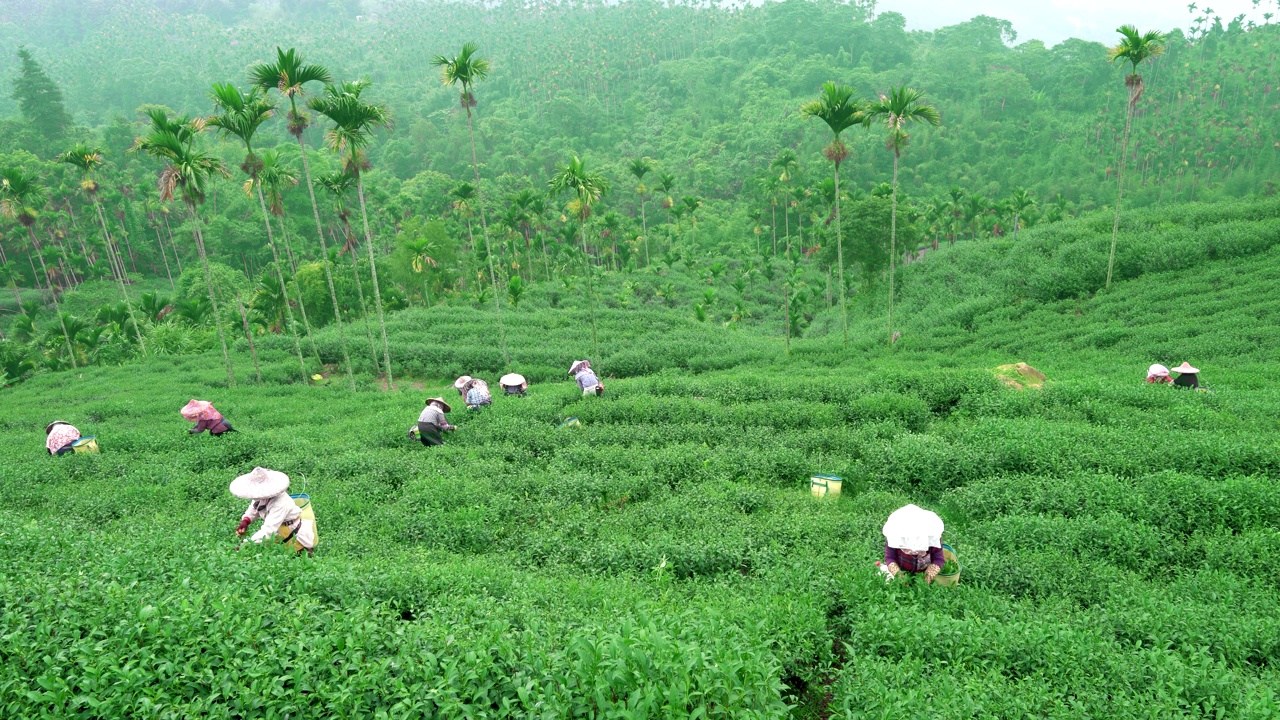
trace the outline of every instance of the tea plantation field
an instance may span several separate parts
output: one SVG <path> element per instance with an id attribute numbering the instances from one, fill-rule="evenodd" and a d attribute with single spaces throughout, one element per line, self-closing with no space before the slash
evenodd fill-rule
<path id="1" fill-rule="evenodd" d="M 264 349 L 266 384 L 226 389 L 220 358 L 210 354 L 37 376 L 0 396 L 0 717 L 156 718 L 461 717 L 488 718 L 1280 718 L 1280 388 L 1268 363 L 1277 344 L 1273 242 L 1242 251 L 1132 272 L 1107 295 L 1023 297 L 1025 312 L 968 273 L 981 259 L 976 248 L 946 249 L 905 271 L 906 331 L 897 351 L 875 348 L 874 300 L 860 306 L 854 351 L 816 333 L 786 358 L 776 337 L 696 322 L 678 310 L 609 310 L 601 320 L 607 395 L 583 399 L 563 371 L 590 343 L 577 311 L 535 310 L 508 320 L 514 366 L 534 380 L 529 397 L 449 416 L 461 429 L 430 450 L 404 438 L 427 396 L 445 393 L 454 374 L 502 362 L 479 310 L 411 310 L 392 317 L 393 349 L 410 375 L 393 390 L 291 384 L 287 349 Z M 314 501 L 322 544 L 314 558 L 294 558 L 278 546 L 236 548 L 233 531 L 243 508 L 226 484 L 257 464 L 285 471 Z M 884 517 L 908 501 L 939 510 L 965 570 L 957 588 L 884 583 L 875 571 Z M 177 410 L 192 396 L 213 400 L 240 432 L 221 438 L 188 435 Z M 102 454 L 49 458 L 41 429 L 56 416 L 99 438 Z M 1147 364 L 1199 362 L 1212 394 L 1144 385 Z M 1024 359 L 1050 375 L 1041 390 L 1008 389 L 989 368 Z M 839 500 L 810 498 L 808 474 L 830 472 L 846 478 Z M 1272 233 L 1268 218 L 1243 219 L 1242 232 Z M 1215 340 L 1178 344 L 1193 326 Z M 993 268 L 1009 250 L 997 244 L 986 251 Z M 951 314 L 937 309 L 952 282 Z M 236 375 L 253 374 L 243 355 Z M 1042 234 L 1026 247 L 1051 247 Z"/>

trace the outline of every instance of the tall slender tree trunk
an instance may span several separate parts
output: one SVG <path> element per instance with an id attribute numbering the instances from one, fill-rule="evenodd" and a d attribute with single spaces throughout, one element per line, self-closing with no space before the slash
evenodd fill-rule
<path id="1" fill-rule="evenodd" d="M 776 220 L 776 199 L 771 200 L 771 225 L 772 249 L 773 255 L 777 255 Z"/>
<path id="2" fill-rule="evenodd" d="M 839 165 L 838 161 L 835 165 L 834 178 L 835 202 L 837 233 L 837 250 L 839 294 L 839 302 L 841 310 L 843 344 L 848 345 L 848 327 L 846 297 L 847 293 L 844 270 L 842 230 L 840 210 Z"/>
<path id="3" fill-rule="evenodd" d="M 791 322 L 789 310 L 790 290 L 790 275 L 788 275 L 787 280 L 784 284 L 784 319 L 786 355 L 790 357 Z"/>
<path id="4" fill-rule="evenodd" d="M 784 218 L 785 240 L 785 252 L 789 254 L 791 246 L 790 241 L 789 218 L 789 205 L 784 202 Z"/>
<path id="5" fill-rule="evenodd" d="M 539 233 L 539 234 L 544 260 L 544 265 L 547 281 L 551 282 L 551 273 L 548 253 L 547 250 L 544 231 Z"/>
<path id="6" fill-rule="evenodd" d="M 37 291 L 45 289 L 40 283 L 39 272 L 37 271 L 33 257 L 36 251 L 34 247 L 27 253 L 30 266 Z"/>
<path id="7" fill-rule="evenodd" d="M 644 237 L 645 263 L 646 267 L 650 264 L 649 241 L 647 229 L 647 221 L 645 207 L 647 203 L 643 199 L 641 204 L 642 218 L 642 230 Z"/>
<path id="8" fill-rule="evenodd" d="M 227 374 L 229 387 L 235 387 L 234 374 L 222 326 L 212 274 L 208 261 L 200 225 L 200 219 L 193 204 L 188 204 L 188 209 L 193 225 L 193 235 L 205 277 L 207 290 L 213 310 L 215 327 L 220 344 Z"/>
<path id="9" fill-rule="evenodd" d="M 165 227 L 170 241 L 170 244 L 175 256 L 175 263 L 177 264 L 180 274 L 183 272 L 183 269 L 179 252 L 168 219 L 167 214 L 163 215 Z"/>
<path id="10" fill-rule="evenodd" d="M 236 300 L 246 338 L 250 347 L 251 355 L 254 364 L 256 380 L 258 386 L 262 386 L 262 381 L 260 369 L 256 352 L 256 348 L 248 321 L 247 314 L 239 294 L 237 294 Z"/>
<path id="11" fill-rule="evenodd" d="M 279 255 L 276 246 L 261 186 L 254 178 L 261 211 L 269 243 L 272 253 L 282 298 L 286 311 L 285 316 L 295 348 L 295 352 L 300 364 L 301 377 L 304 384 L 308 383 L 309 378 L 307 373 L 293 316 Z"/>
<path id="12" fill-rule="evenodd" d="M 586 219 L 584 215 L 580 220 L 580 228 L 588 286 L 589 308 L 592 332 L 593 352 L 593 359 L 599 367 L 601 360 L 598 345 L 595 302 L 592 273 L 592 268 L 587 251 L 586 231 L 585 229 Z"/>
<path id="13" fill-rule="evenodd" d="M 476 203 L 479 207 L 481 216 L 483 237 L 485 242 L 488 267 L 494 294 L 495 310 L 504 362 L 510 365 L 510 359 L 506 343 L 505 328 L 501 312 L 500 294 L 496 282 L 496 274 L 494 270 L 489 235 L 487 229 L 487 217 L 483 202 L 478 169 L 478 162 L 475 147 L 471 109 L 466 107 L 470 149 L 476 188 Z"/>
<path id="14" fill-rule="evenodd" d="M 895 147 L 894 154 L 893 179 L 891 209 L 891 243 L 889 285 L 888 320 L 888 343 L 893 346 L 893 307 L 895 290 L 896 272 L 896 196 L 898 184 L 898 174 L 900 154 Z"/>
<path id="15" fill-rule="evenodd" d="M 298 308 L 303 322 L 305 333 L 313 355 L 321 368 L 323 363 L 314 340 L 306 309 L 301 287 L 299 284 L 298 291 Z M 287 229 L 283 217 L 279 217 L 280 234 L 291 268 L 292 275 L 296 280 L 297 274 L 297 266 L 287 233 Z"/>
<path id="16" fill-rule="evenodd" d="M 1104 289 L 1109 289 L 1112 279 L 1119 223 L 1120 219 L 1123 190 L 1123 177 L 1127 159 L 1128 149 L 1135 99 L 1131 88 L 1130 93 L 1131 97 L 1126 118 L 1125 130 L 1122 145 L 1122 152 L 1117 173 L 1118 188 L 1106 280 Z"/>
<path id="17" fill-rule="evenodd" d="M 40 261 L 40 265 L 45 275 L 51 294 L 52 301 L 62 329 L 73 368 L 78 368 L 75 356 L 75 349 L 73 345 L 58 301 L 57 290 L 50 277 L 43 257 L 39 251 L 39 244 L 32 228 L 29 224 L 27 228 L 34 253 Z"/>
<path id="18" fill-rule="evenodd" d="M 321 258 L 333 306 L 335 321 L 339 336 L 341 350 L 351 390 L 355 390 L 356 386 L 343 326 L 340 307 L 338 303 L 325 239 L 323 226 L 320 219 L 312 181 L 306 147 L 300 132 L 296 137 L 300 149 L 305 178 L 322 253 Z"/>
<path id="19" fill-rule="evenodd" d="M 373 365 L 375 377 L 382 373 L 378 356 L 378 349 L 373 337 L 369 323 L 367 306 L 363 292 L 362 283 L 358 270 L 358 243 L 350 243 L 351 250 L 350 255 L 352 263 L 353 277 L 356 286 L 361 312 L 361 316 Z M 343 244 L 339 242 L 335 232 L 331 236 L 334 240 L 335 246 L 343 248 Z M 350 239 L 350 232 L 348 227 L 344 232 Z"/>
<path id="20" fill-rule="evenodd" d="M 133 324 L 144 357 L 148 356 L 142 330 L 135 313 L 124 282 L 123 278 L 119 277 L 120 290 L 126 305 L 129 316 Z M 111 253 L 112 241 L 101 206 L 94 197 L 93 203 L 104 233 L 104 237 L 109 252 Z"/>
<path id="21" fill-rule="evenodd" d="M 362 221 L 371 268 L 371 274 L 374 286 L 377 315 L 383 342 L 383 360 L 389 389 L 395 389 L 389 355 L 389 345 L 387 337 L 385 322 L 371 234 L 367 216 L 365 197 L 363 190 L 362 174 L 356 174 L 357 188 L 362 217 Z"/>
<path id="22" fill-rule="evenodd" d="M 172 277 L 170 265 L 167 260 L 167 253 L 164 248 L 158 225 L 155 228 L 158 246 L 162 255 L 167 276 L 171 286 L 171 291 L 176 292 L 176 285 Z"/>

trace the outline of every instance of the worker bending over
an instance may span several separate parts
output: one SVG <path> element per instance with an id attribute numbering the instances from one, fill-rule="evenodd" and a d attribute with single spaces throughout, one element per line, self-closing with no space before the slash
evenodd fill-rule
<path id="1" fill-rule="evenodd" d="M 308 501 L 305 508 L 300 507 L 288 493 L 290 481 L 286 474 L 257 466 L 250 473 L 237 477 L 230 485 L 230 492 L 237 497 L 251 501 L 236 530 L 237 536 L 244 536 L 250 524 L 260 517 L 263 521 L 262 527 L 249 538 L 257 544 L 274 535 L 278 535 L 283 543 L 289 544 L 299 553 L 305 550 L 309 555 L 314 553 L 317 537 L 315 518 Z"/>
<path id="2" fill-rule="evenodd" d="M 436 397 L 428 400 L 424 409 L 417 420 L 418 440 L 425 446 L 437 446 L 443 444 L 443 432 L 457 430 L 456 426 L 449 424 L 444 414 L 452 409 L 442 397 Z"/>
<path id="3" fill-rule="evenodd" d="M 573 376 L 584 396 L 594 394 L 598 396 L 603 394 L 604 390 L 603 384 L 592 369 L 588 360 L 577 360 L 570 366 L 569 374 Z"/>
<path id="4" fill-rule="evenodd" d="M 234 430 L 214 407 L 211 402 L 192 399 L 179 411 L 183 418 L 191 422 L 196 422 L 195 426 L 187 431 L 191 434 L 199 434 L 207 429 L 212 436 L 218 436 Z"/>

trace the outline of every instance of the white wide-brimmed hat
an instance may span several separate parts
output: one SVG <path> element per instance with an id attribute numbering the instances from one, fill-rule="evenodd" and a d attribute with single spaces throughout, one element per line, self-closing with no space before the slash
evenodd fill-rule
<path id="1" fill-rule="evenodd" d="M 468 383 L 472 381 L 472 377 L 467 375 L 463 375 L 456 379 L 452 386 L 456 389 L 460 390 Z"/>
<path id="2" fill-rule="evenodd" d="M 1158 377 L 1167 377 L 1171 371 L 1167 367 L 1161 364 L 1153 364 L 1148 368 L 1147 378 Z"/>
<path id="3" fill-rule="evenodd" d="M 232 481 L 229 488 L 231 493 L 239 498 L 254 500 L 275 496 L 288 489 L 290 482 L 288 476 L 284 473 L 260 467 L 256 467 L 249 473 L 238 477 Z"/>
<path id="4" fill-rule="evenodd" d="M 1181 365 L 1172 369 L 1172 372 L 1177 372 L 1185 374 L 1196 374 L 1200 372 L 1200 370 L 1192 366 L 1188 363 L 1184 361 Z"/>
<path id="5" fill-rule="evenodd" d="M 893 512 L 888 518 L 882 529 L 887 545 L 892 548 L 919 552 L 934 547 L 940 547 L 944 525 L 942 519 L 935 513 L 919 507 L 913 504 L 909 504 Z"/>
<path id="6" fill-rule="evenodd" d="M 522 375 L 515 373 L 509 373 L 502 376 L 499 380 L 500 386 L 507 387 L 517 387 L 525 384 L 526 380 Z"/>
<path id="7" fill-rule="evenodd" d="M 438 404 L 444 412 L 451 412 L 451 406 L 441 397 L 435 397 L 427 400 L 427 406 L 434 402 Z"/>
<path id="8" fill-rule="evenodd" d="M 589 367 L 589 361 L 584 359 L 585 360 L 577 360 L 573 362 L 569 370 L 569 374 L 572 375 L 576 374 L 585 367 Z"/>
<path id="9" fill-rule="evenodd" d="M 189 421 L 206 420 L 214 419 L 213 417 L 217 412 L 214 408 L 211 402 L 191 399 L 188 404 L 179 411 L 183 418 Z"/>

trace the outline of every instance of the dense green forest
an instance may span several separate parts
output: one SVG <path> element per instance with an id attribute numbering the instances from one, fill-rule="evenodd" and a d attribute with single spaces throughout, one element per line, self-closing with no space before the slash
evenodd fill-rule
<path id="1" fill-rule="evenodd" d="M 554 303 L 595 278 L 583 271 L 583 252 L 600 273 L 641 270 L 664 276 L 645 301 L 677 305 L 708 321 L 769 325 L 782 335 L 801 335 L 842 298 L 886 282 L 892 246 L 907 263 L 940 244 L 1001 236 L 1115 203 L 1118 170 L 1125 166 L 1127 207 L 1273 194 L 1280 171 L 1280 100 L 1273 89 L 1278 35 L 1269 15 L 1223 19 L 1197 9 L 1191 32 L 1164 36 L 1163 53 L 1145 62 L 1128 155 L 1120 157 L 1127 120 L 1124 75 L 1100 43 L 1019 41 L 1010 23 L 986 16 L 933 32 L 906 32 L 902 15 L 875 12 L 874 3 L 794 0 L 746 7 L 642 2 L 499 5 L 423 2 L 68 2 L 45 0 L 4 9 L 0 73 L 13 89 L 0 104 L 0 166 L 23 173 L 23 195 L 0 242 L 8 375 L 136 355 L 151 331 L 158 347 L 207 347 L 214 339 L 197 331 L 217 313 L 230 333 L 309 332 L 340 315 L 371 341 L 379 311 L 442 303 Z M 266 82 L 258 102 L 269 103 L 250 129 L 252 163 L 236 133 L 206 121 L 229 107 L 214 97 L 217 82 L 249 90 L 251 69 L 277 59 L 277 47 L 296 48 L 304 63 L 320 63 L 332 82 L 363 79 L 359 99 L 382 114 L 379 124 L 361 129 L 356 154 L 329 152 L 329 119 L 306 106 L 324 95 L 317 81 L 287 99 Z M 895 159 L 876 125 L 847 130 L 839 196 L 845 207 L 837 235 L 827 128 L 798 112 L 828 79 L 854 87 L 856 98 L 871 102 L 896 87 L 914 87 L 941 116 L 939 127 L 917 127 L 903 141 L 896 196 L 891 185 Z M 195 195 L 157 192 L 164 149 L 145 151 L 138 141 L 159 128 L 154 118 L 192 119 L 188 151 L 212 162 Z M 434 58 L 454 52 L 473 41 L 488 71 L 472 85 L 444 84 Z M 575 192 L 548 193 L 548 182 L 578 157 L 600 192 L 584 208 Z M 30 290 L 82 292 L 88 311 L 69 316 Z M 302 108 L 301 145 L 290 138 L 290 105 Z M 199 245 L 210 262 L 210 279 L 202 274 Z M 338 355 L 314 361 L 350 365 Z M 851 273 L 831 272 L 839 257 Z"/>

